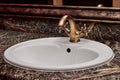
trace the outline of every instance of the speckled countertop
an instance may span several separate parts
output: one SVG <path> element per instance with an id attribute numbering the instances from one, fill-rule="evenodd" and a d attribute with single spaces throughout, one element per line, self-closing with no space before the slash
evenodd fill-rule
<path id="1" fill-rule="evenodd" d="M 86 38 L 98 41 L 106 44 L 110 46 L 114 52 L 115 53 L 115 57 L 114 58 L 110 63 L 106 63 L 105 65 L 94 68 L 89 69 L 85 70 L 69 72 L 48 72 L 34 71 L 22 69 L 8 64 L 3 60 L 3 55 L 5 50 L 9 47 L 17 43 L 25 41 L 32 39 L 48 37 L 62 37 L 67 35 L 63 32 L 60 34 L 58 34 L 58 27 L 55 27 L 59 24 L 58 23 L 59 20 L 33 19 L 15 18 L 0 18 L 0 80 L 120 80 L 120 24 L 111 24 L 97 23 L 90 34 Z M 77 26 L 81 26 L 81 23 L 77 22 Z"/>
<path id="2" fill-rule="evenodd" d="M 52 37 L 60 36 L 53 33 L 49 34 L 50 33 L 39 34 L 41 33 L 29 33 L 21 32 L 6 30 L 0 30 L 0 80 L 85 80 L 83 79 L 88 80 L 120 80 L 120 42 L 115 40 L 109 41 L 110 40 L 105 41 L 105 44 L 109 45 L 111 47 L 115 54 L 115 58 L 110 62 L 105 64 L 105 65 L 94 68 L 89 69 L 85 70 L 69 72 L 47 72 L 35 71 L 27 70 L 16 67 L 13 66 L 8 64 L 3 60 L 3 56 L 5 49 L 6 49 L 11 46 L 17 43 L 28 40 L 37 38 Z"/>
<path id="3" fill-rule="evenodd" d="M 66 8 L 60 7 L 53 9 L 53 8 L 49 6 L 44 8 L 44 7 L 36 5 L 30 4 L 32 5 L 25 5 L 19 4 L 15 5 L 7 4 L 1 4 L 0 11 L 0 38 L 0 80 L 120 80 L 120 24 L 116 24 L 113 22 L 117 22 L 120 23 L 120 18 L 119 13 L 120 13 L 119 9 L 95 8 L 97 9 L 87 8 Z M 115 54 L 115 56 L 113 60 L 112 61 L 101 66 L 85 70 L 68 72 L 46 72 L 27 70 L 23 69 L 10 65 L 3 60 L 3 55 L 5 50 L 9 47 L 17 43 L 25 41 L 32 39 L 48 37 L 61 37 L 66 36 L 64 31 L 60 34 L 58 34 L 58 24 L 59 20 L 57 19 L 48 18 L 46 17 L 49 16 L 54 18 L 59 17 L 66 14 L 69 14 L 75 18 L 80 19 L 84 18 L 90 20 L 98 20 L 98 21 L 92 31 L 86 38 L 98 41 L 104 43 L 109 46 L 111 47 Z M 78 21 L 76 22 L 79 29 L 82 25 L 80 24 L 85 22 Z M 113 23 L 97 23 L 100 22 L 105 22 L 111 22 Z M 84 21 L 86 22 L 89 26 L 89 22 Z M 42 19 L 43 16 L 47 18 L 43 18 Z"/>

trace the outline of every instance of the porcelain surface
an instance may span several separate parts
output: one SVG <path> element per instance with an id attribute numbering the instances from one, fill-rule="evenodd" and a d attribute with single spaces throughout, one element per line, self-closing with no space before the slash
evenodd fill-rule
<path id="1" fill-rule="evenodd" d="M 5 51 L 4 56 L 4 60 L 8 63 L 15 66 L 26 69 L 36 70 L 51 71 L 68 71 L 79 70 L 94 67 L 104 64 L 112 60 L 114 56 L 114 54 L 111 48 L 110 48 L 106 45 L 99 42 L 98 42 L 91 40 L 85 39 L 81 39 L 80 42 L 76 43 L 73 43 L 69 42 L 69 38 L 67 37 L 53 37 L 55 38 L 50 37 L 52 38 L 47 38 L 35 39 L 19 43 L 13 46 L 12 46 Z"/>

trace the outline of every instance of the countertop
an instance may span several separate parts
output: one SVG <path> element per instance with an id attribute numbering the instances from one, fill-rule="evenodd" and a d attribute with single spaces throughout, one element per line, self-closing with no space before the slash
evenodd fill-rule
<path id="1" fill-rule="evenodd" d="M 52 33 L 51 34 L 45 33 L 47 34 L 29 33 L 21 32 L 6 30 L 0 30 L 0 80 L 119 80 L 120 78 L 120 43 L 119 41 L 111 40 L 113 41 L 106 40 L 108 41 L 104 41 L 105 44 L 110 46 L 114 52 L 115 54 L 115 55 L 114 59 L 110 62 L 98 67 L 92 68 L 85 70 L 78 71 L 66 72 L 47 72 L 37 71 L 27 70 L 12 66 L 13 65 L 10 65 L 3 60 L 3 55 L 5 50 L 9 47 L 17 43 L 32 39 L 48 37 L 53 37 L 60 36 Z"/>

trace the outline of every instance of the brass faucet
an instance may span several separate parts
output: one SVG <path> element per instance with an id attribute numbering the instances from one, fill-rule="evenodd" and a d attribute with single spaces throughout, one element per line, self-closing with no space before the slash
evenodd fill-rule
<path id="1" fill-rule="evenodd" d="M 61 28 L 65 30 L 66 34 L 70 37 L 70 42 L 74 42 L 73 43 L 79 42 L 81 37 L 87 36 L 90 31 L 91 31 L 94 26 L 95 23 L 93 23 L 87 28 L 85 23 L 83 26 L 84 27 L 81 27 L 80 31 L 79 31 L 75 22 L 72 17 L 68 15 L 64 15 L 59 22 L 58 27 L 59 25 L 60 30 Z M 68 21 L 70 25 L 70 31 L 67 27 L 66 29 L 66 22 Z"/>

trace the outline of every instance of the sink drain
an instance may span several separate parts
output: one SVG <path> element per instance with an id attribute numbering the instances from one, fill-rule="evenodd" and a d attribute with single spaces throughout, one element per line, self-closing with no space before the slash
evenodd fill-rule
<path id="1" fill-rule="evenodd" d="M 66 51 L 69 53 L 71 52 L 71 49 L 69 48 L 68 47 Z"/>

